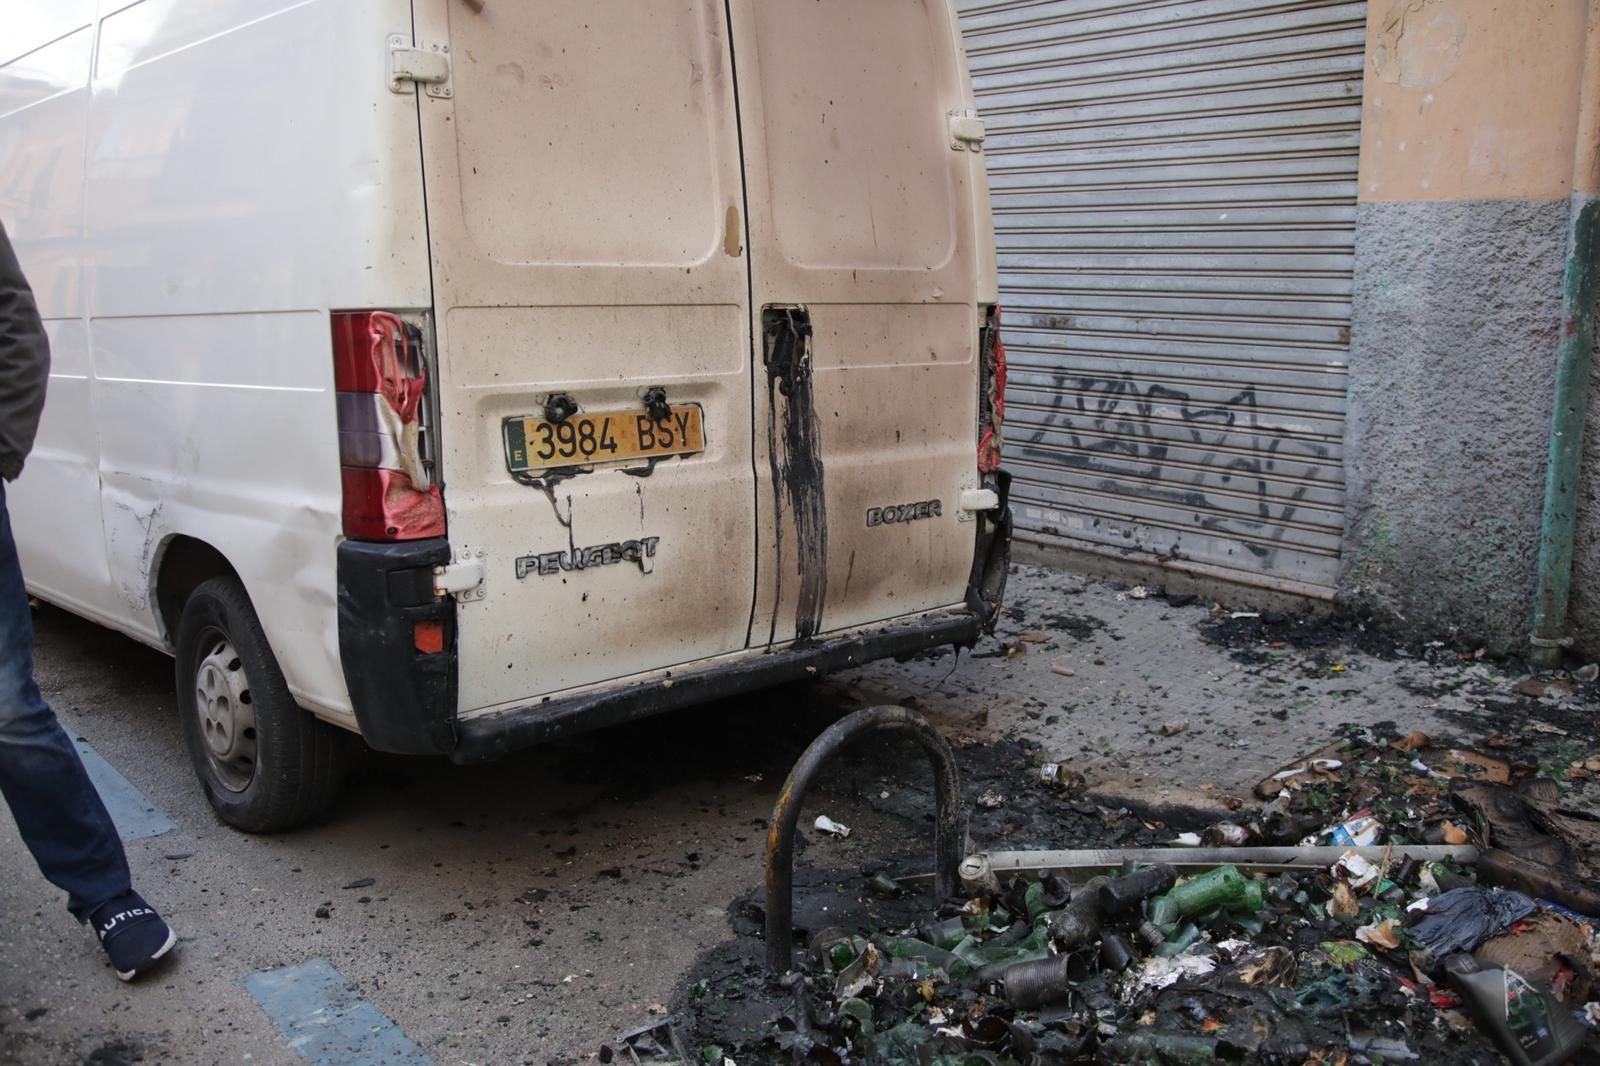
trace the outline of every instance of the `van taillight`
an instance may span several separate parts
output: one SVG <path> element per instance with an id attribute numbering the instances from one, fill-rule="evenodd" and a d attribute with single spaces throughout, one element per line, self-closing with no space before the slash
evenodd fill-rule
<path id="1" fill-rule="evenodd" d="M 334 312 L 331 316 L 343 497 L 344 534 L 354 540 L 391 541 L 441 537 L 446 533 L 442 496 L 423 461 L 419 435 L 426 384 L 426 367 L 422 352 L 420 330 L 387 311 Z"/>
<path id="2" fill-rule="evenodd" d="M 1004 395 L 1006 380 L 1006 357 L 1000 329 L 1000 306 L 990 307 L 980 334 L 981 377 L 979 403 L 978 442 L 978 468 L 981 473 L 991 473 L 1000 467 L 1002 457 L 1004 410 Z"/>

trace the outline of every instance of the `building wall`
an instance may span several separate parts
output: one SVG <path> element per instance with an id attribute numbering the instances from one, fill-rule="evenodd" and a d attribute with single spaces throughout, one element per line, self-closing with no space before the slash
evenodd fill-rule
<path id="1" fill-rule="evenodd" d="M 1498 650 L 1525 648 L 1534 591 L 1555 362 L 1562 320 L 1562 280 L 1567 251 L 1586 51 L 1592 47 L 1588 0 L 1374 0 L 1368 15 L 1346 448 L 1347 518 L 1341 587 L 1346 598 L 1390 612 L 1418 634 L 1453 628 Z M 1586 513 L 1580 579 L 1600 577 L 1600 514 Z M 1600 636 L 1600 605 L 1583 596 L 1581 611 L 1591 638 Z"/>
<path id="2" fill-rule="evenodd" d="M 1571 602 L 1570 625 L 1578 647 L 1592 657 L 1600 656 L 1600 404 L 1592 398 L 1588 408 L 1580 490 Z M 1573 219 L 1576 224 L 1578 212 L 1600 213 L 1600 0 L 1591 0 L 1584 52 L 1588 58 L 1584 68 L 1574 167 Z M 1600 373 L 1592 377 L 1590 389 L 1600 395 Z M 1600 345 L 1591 345 L 1591 361 L 1600 361 Z M 1590 308 L 1600 322 L 1600 307 Z"/>

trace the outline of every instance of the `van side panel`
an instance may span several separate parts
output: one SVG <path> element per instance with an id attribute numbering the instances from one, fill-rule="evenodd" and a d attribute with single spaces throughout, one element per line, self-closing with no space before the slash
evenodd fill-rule
<path id="1" fill-rule="evenodd" d="M 27 561 L 29 581 L 57 602 L 82 610 L 103 612 L 113 607 L 99 507 L 98 464 L 81 265 L 83 226 L 82 170 L 84 133 L 88 110 L 94 7 L 92 0 L 48 5 L 1 40 L 0 53 L 0 215 L 32 285 L 52 346 L 52 362 L 47 402 L 33 452 L 19 481 L 6 491 L 14 529 Z"/>
<path id="2" fill-rule="evenodd" d="M 80 429 L 97 437 L 102 506 L 92 521 L 103 525 L 113 598 L 99 618 L 156 643 L 166 640 L 154 609 L 152 567 L 170 536 L 194 536 L 219 550 L 239 572 L 296 698 L 326 716 L 349 723 L 349 701 L 337 653 L 335 554 L 341 531 L 341 499 L 328 311 L 343 307 L 426 308 L 430 295 L 414 102 L 388 91 L 386 35 L 410 30 L 408 1 L 145 0 L 110 12 L 101 23 L 87 132 L 84 251 L 88 363 L 96 417 Z M 43 545 L 37 532 L 22 548 L 31 570 Z M 52 516 L 50 530 L 92 520 L 79 514 Z"/>

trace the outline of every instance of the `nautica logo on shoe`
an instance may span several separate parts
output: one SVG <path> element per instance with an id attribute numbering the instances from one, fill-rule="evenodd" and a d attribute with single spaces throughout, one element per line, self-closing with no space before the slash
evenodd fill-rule
<path id="1" fill-rule="evenodd" d="M 120 924 L 124 924 L 132 919 L 145 916 L 155 916 L 153 909 L 147 908 L 136 908 L 119 912 L 108 919 L 98 930 L 101 941 Z"/>

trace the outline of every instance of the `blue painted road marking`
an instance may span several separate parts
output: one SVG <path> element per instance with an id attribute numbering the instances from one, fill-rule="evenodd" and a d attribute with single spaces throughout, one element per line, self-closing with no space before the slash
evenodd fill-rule
<path id="1" fill-rule="evenodd" d="M 176 829 L 176 825 L 110 764 L 104 759 L 81 737 L 77 737 L 75 743 L 89 777 L 106 806 L 123 842 L 157 836 Z"/>
<path id="2" fill-rule="evenodd" d="M 284 1037 L 291 1049 L 315 1066 L 433 1066 L 433 1061 L 384 1015 L 362 997 L 346 978 L 325 960 L 315 959 L 295 965 L 253 974 L 242 983 Z"/>

